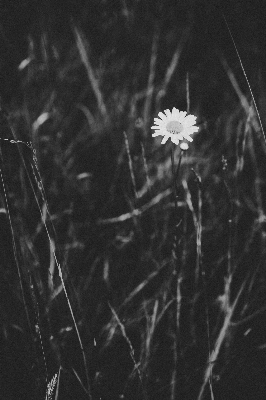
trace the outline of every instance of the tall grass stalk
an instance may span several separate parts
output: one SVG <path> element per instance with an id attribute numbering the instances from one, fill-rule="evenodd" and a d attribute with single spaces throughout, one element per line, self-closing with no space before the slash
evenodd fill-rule
<path id="1" fill-rule="evenodd" d="M 55 386 L 57 382 L 57 374 L 55 374 L 51 381 L 48 384 L 47 389 L 46 396 L 45 400 L 52 400 L 52 397 Z"/>
<path id="2" fill-rule="evenodd" d="M 216 363 L 223 343 L 226 338 L 230 333 L 231 325 L 232 318 L 240 297 L 246 284 L 248 279 L 246 279 L 242 284 L 239 290 L 233 303 L 229 305 L 224 304 L 228 307 L 224 310 L 225 314 L 224 321 L 214 345 L 214 347 L 210 355 L 204 375 L 204 380 L 201 387 L 198 395 L 197 400 L 202 400 L 204 397 L 205 388 L 210 379 L 212 375 L 212 371 Z"/>
<path id="3" fill-rule="evenodd" d="M 122 335 L 128 343 L 130 351 L 130 355 L 134 365 L 134 369 L 137 371 L 139 378 L 141 386 L 143 393 L 143 399 L 145 400 L 147 399 L 147 395 L 145 387 L 143 383 L 143 381 L 141 371 L 139 367 L 139 363 L 136 362 L 135 357 L 135 352 L 131 342 L 126 332 L 125 326 L 124 325 L 121 321 L 118 315 L 115 310 L 111 305 L 109 301 L 108 303 L 109 307 L 115 319 L 121 330 Z"/>
<path id="4" fill-rule="evenodd" d="M 8 220 L 11 232 L 13 252 L 17 269 L 21 291 L 23 304 L 26 316 L 29 329 L 29 332 L 31 332 L 31 324 L 27 306 L 25 296 L 22 280 L 22 276 L 18 260 L 17 250 L 15 240 L 14 232 L 11 218 L 8 199 L 6 191 L 4 175 L 3 174 L 2 168 L 0 168 L 0 172 L 2 185 L 4 194 L 6 210 L 7 212 Z M 2 162 L 3 164 L 3 159 L 1 145 L 0 146 L 0 153 Z"/>
<path id="5" fill-rule="evenodd" d="M 184 30 L 179 43 L 178 43 L 177 47 L 174 52 L 168 67 L 165 73 L 165 75 L 162 83 L 160 88 L 157 92 L 157 94 L 155 100 L 155 109 L 156 113 L 160 110 L 161 106 L 161 102 L 162 100 L 165 96 L 167 92 L 168 87 L 175 71 L 176 71 L 182 52 L 186 43 L 189 39 L 189 36 L 191 31 L 191 27 L 189 26 Z"/>
<path id="6" fill-rule="evenodd" d="M 19 265 L 17 249 L 16 245 L 14 231 L 10 211 L 8 199 L 5 182 L 4 176 L 1 168 L 0 167 L 1 180 L 3 188 L 5 203 L 7 212 L 8 220 L 11 232 L 13 252 L 18 273 L 19 281 L 21 289 L 22 298 L 30 333 L 31 331 L 31 326 L 30 319 L 26 303 L 24 290 L 22 282 L 22 277 Z M 18 140 L 14 131 L 9 123 L 8 119 L 8 115 L 6 115 L 5 118 L 12 133 L 14 140 L 4 138 L 4 140 L 17 145 L 18 150 L 22 158 L 21 150 L 18 143 L 24 144 L 30 148 L 31 144 L 29 142 L 25 142 Z M 3 166 L 4 163 L 1 145 L 0 146 L 0 155 Z M 25 161 L 24 164 L 25 166 Z"/>
<path id="7" fill-rule="evenodd" d="M 207 288 L 207 283 L 206 278 L 205 267 L 202 262 L 202 189 L 201 180 L 200 176 L 199 176 L 192 167 L 192 170 L 196 178 L 197 187 L 198 191 L 198 214 L 196 220 L 196 241 L 197 249 L 196 272 L 196 280 L 199 275 L 202 281 L 204 294 L 204 301 L 206 320 L 206 327 L 208 347 L 208 360 L 210 360 L 211 354 L 210 332 L 209 313 L 209 298 Z M 211 399 L 214 400 L 214 397 L 212 381 L 212 366 L 210 363 L 210 375 L 208 380 L 210 389 Z"/>
<path id="8" fill-rule="evenodd" d="M 108 117 L 107 108 L 104 101 L 103 95 L 100 88 L 99 81 L 96 76 L 95 72 L 91 64 L 88 54 L 88 43 L 81 29 L 76 26 L 72 23 L 72 28 L 75 36 L 76 44 L 81 60 L 85 67 L 88 77 L 90 83 L 97 101 L 98 108 L 100 111 L 103 118 L 107 123 Z"/>
<path id="9" fill-rule="evenodd" d="M 123 132 L 125 143 L 128 159 L 129 166 L 131 179 L 132 181 L 135 197 L 136 200 L 139 197 L 138 194 L 136 186 L 135 176 L 134 175 L 133 164 L 130 152 L 129 143 L 126 132 Z"/>
<path id="10" fill-rule="evenodd" d="M 56 389 L 55 400 L 58 400 L 59 396 L 59 385 L 61 373 L 62 368 L 60 364 L 58 375 L 57 378 L 57 385 Z"/>
<path id="11" fill-rule="evenodd" d="M 262 123 L 260 115 L 253 93 L 252 89 L 243 64 L 239 52 L 237 48 L 236 43 L 233 36 L 229 26 L 225 17 L 224 13 L 222 13 L 223 17 L 225 22 L 231 38 L 241 66 L 241 68 L 245 77 L 246 81 L 248 85 L 249 90 L 251 94 L 256 113 L 258 117 L 261 130 L 261 132 L 262 132 L 265 144 L 266 144 L 266 137 Z"/>
<path id="12" fill-rule="evenodd" d="M 151 110 L 153 95 L 155 89 L 154 82 L 156 71 L 156 65 L 158 53 L 159 30 L 159 24 L 156 24 L 154 33 L 153 38 L 151 52 L 150 66 L 147 87 L 147 92 L 143 110 L 143 114 L 144 126 L 145 137 L 147 137 L 149 120 L 149 117 L 151 113 Z"/>
<path id="13" fill-rule="evenodd" d="M 145 173 L 147 189 L 149 191 L 151 191 L 151 181 L 149 176 L 147 160 L 146 158 L 144 145 L 143 144 L 141 140 L 141 144 L 142 156 L 144 169 Z"/>
<path id="14" fill-rule="evenodd" d="M 50 248 L 54 257 L 58 270 L 61 282 L 66 298 L 71 315 L 74 324 L 78 339 L 83 358 L 84 365 L 87 382 L 87 393 L 90 400 L 92 399 L 88 369 L 85 353 L 83 345 L 77 325 L 73 310 L 70 301 L 65 284 L 62 271 L 60 264 L 57 259 L 55 246 L 54 242 L 51 238 L 47 225 L 46 221 L 43 214 L 40 209 L 42 220 L 43 221 L 50 244 Z M 41 188 L 41 193 L 45 193 L 43 186 L 41 177 L 39 171 L 36 157 L 34 157 L 34 164 L 36 169 L 38 173 L 38 181 Z M 51 220 L 51 216 L 47 207 L 47 213 Z M 44 196 L 43 200 L 47 206 Z"/>
<path id="15" fill-rule="evenodd" d="M 92 400 L 91 393 L 87 362 L 84 349 L 79 332 L 74 314 L 67 291 L 64 280 L 60 264 L 57 259 L 55 246 L 54 242 L 51 237 L 47 224 L 46 219 L 38 201 L 36 192 L 33 185 L 32 180 L 30 176 L 22 153 L 19 147 L 19 152 L 25 168 L 28 178 L 36 200 L 47 235 L 50 243 L 50 248 L 57 266 L 61 282 L 66 298 L 71 315 L 75 328 L 83 358 L 86 379 L 87 381 L 87 391 L 89 399 Z M 32 150 L 33 164 L 32 168 L 34 176 L 42 197 L 46 210 L 54 230 L 55 231 L 53 224 L 51 220 L 51 215 L 49 211 L 48 204 L 46 196 L 38 166 L 35 149 L 31 145 Z M 17 140 L 15 132 L 12 126 L 10 124 L 10 129 L 14 138 Z M 38 323 L 37 328 L 37 332 L 40 337 L 41 343 L 42 344 L 40 328 Z M 38 308 L 38 304 L 35 300 L 36 311 Z M 21 275 L 18 267 L 20 281 L 21 283 Z M 32 291 L 33 299 L 35 298 L 35 294 Z M 46 375 L 46 382 L 48 386 L 48 379 Z M 16 252 L 13 253 L 16 254 Z"/>

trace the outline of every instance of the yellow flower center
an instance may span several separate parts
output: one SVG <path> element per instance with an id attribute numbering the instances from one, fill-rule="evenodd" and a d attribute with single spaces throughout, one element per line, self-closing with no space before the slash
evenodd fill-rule
<path id="1" fill-rule="evenodd" d="M 173 134 L 177 134 L 183 131 L 183 126 L 180 122 L 176 121 L 171 121 L 167 123 L 166 128 L 167 131 Z"/>

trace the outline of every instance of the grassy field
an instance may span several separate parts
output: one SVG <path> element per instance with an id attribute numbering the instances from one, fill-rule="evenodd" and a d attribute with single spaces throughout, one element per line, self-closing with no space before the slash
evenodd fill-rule
<path id="1" fill-rule="evenodd" d="M 125 0 L 121 8 L 104 16 L 104 6 L 94 27 L 95 15 L 87 17 L 89 21 L 73 19 L 56 35 L 42 27 L 38 35 L 28 35 L 28 56 L 17 65 L 19 92 L 9 103 L 1 105 L 0 164 L 1 185 L 0 200 L 0 399 L 178 400 L 209 400 L 266 399 L 266 296 L 265 287 L 266 233 L 265 114 L 266 96 L 261 64 L 246 63 L 227 22 L 221 17 L 222 34 L 220 40 L 203 47 L 192 17 L 174 25 L 175 13 L 164 14 L 168 29 L 154 15 L 136 5 L 131 9 Z M 160 112 L 174 107 L 196 116 L 199 129 L 185 152 L 169 141 L 162 145 L 160 137 L 152 137 L 154 121 Z M 204 50 L 204 57 L 194 50 L 198 47 Z M 178 170 L 174 178 L 173 167 Z"/>

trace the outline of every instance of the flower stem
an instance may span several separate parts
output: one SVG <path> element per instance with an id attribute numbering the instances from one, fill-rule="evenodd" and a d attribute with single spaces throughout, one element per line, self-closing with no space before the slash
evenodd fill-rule
<path id="1" fill-rule="evenodd" d="M 174 217 L 175 221 L 175 227 L 173 247 L 174 271 L 174 289 L 176 297 L 176 306 L 174 318 L 175 324 L 175 331 L 174 354 L 174 363 L 175 365 L 172 377 L 172 381 L 171 400 L 178 398 L 178 392 L 182 384 L 182 368 L 180 363 L 182 356 L 182 352 L 180 340 L 180 322 L 181 300 L 182 297 L 181 292 L 181 288 L 182 276 L 180 272 L 178 260 L 178 253 L 177 248 L 178 244 L 177 235 L 177 230 L 181 223 L 182 223 L 182 219 L 178 220 L 177 192 L 178 190 L 177 185 L 177 181 L 180 169 L 181 161 L 183 153 L 182 149 L 181 152 L 178 164 L 176 171 L 175 172 L 174 153 L 174 147 L 172 147 L 171 152 L 171 158 L 173 181 L 173 188 L 175 208 L 175 213 Z"/>
<path id="2" fill-rule="evenodd" d="M 174 195 L 175 209 L 175 213 L 177 216 L 177 180 L 179 173 L 181 162 L 182 157 L 183 153 L 183 150 L 181 150 L 181 152 L 178 164 L 176 171 L 175 172 L 174 153 L 174 146 L 172 146 L 171 153 L 172 172 L 173 178 L 173 189 Z"/>

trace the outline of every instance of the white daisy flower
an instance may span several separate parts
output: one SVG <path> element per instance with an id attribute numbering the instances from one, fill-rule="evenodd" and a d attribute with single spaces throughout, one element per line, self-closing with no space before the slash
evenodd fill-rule
<path id="1" fill-rule="evenodd" d="M 189 136 L 198 130 L 200 128 L 193 125 L 196 123 L 196 117 L 193 115 L 187 115 L 187 113 L 183 111 L 180 111 L 174 107 L 172 112 L 168 109 L 163 112 L 165 113 L 159 112 L 158 116 L 161 118 L 154 118 L 154 122 L 155 126 L 150 127 L 156 131 L 152 135 L 153 137 L 160 136 L 164 136 L 162 140 L 161 144 L 165 144 L 168 139 L 170 138 L 172 142 L 178 145 L 181 141 L 180 147 L 183 151 L 188 149 L 188 144 L 182 141 L 185 140 L 191 142 L 194 140 Z"/>

